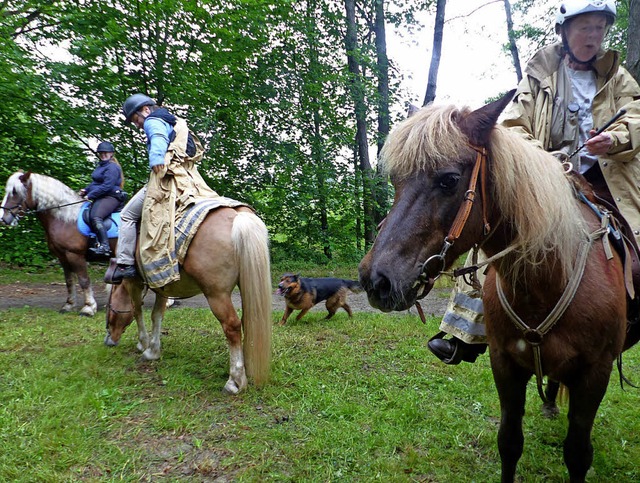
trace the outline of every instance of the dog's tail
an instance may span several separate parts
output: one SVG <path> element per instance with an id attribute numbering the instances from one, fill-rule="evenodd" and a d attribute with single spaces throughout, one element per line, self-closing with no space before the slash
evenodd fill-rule
<path id="1" fill-rule="evenodd" d="M 343 279 L 343 284 L 351 291 L 355 293 L 358 293 L 363 291 L 363 289 L 359 283 L 358 281 L 350 280 Z"/>

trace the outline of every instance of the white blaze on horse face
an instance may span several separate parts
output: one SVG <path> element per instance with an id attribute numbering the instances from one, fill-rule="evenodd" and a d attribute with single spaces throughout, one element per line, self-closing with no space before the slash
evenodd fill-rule
<path id="1" fill-rule="evenodd" d="M 4 208 L 0 208 L 0 223 L 4 225 L 15 227 L 17 224 L 17 220 L 15 216 L 10 216 L 10 221 L 5 220 L 5 216 L 13 215 L 9 210 L 5 210 Z M 9 206 L 8 202 L 9 194 L 8 196 L 9 191 L 7 191 L 4 197 L 0 206 L 5 207 Z"/>
<path id="2" fill-rule="evenodd" d="M 6 224 L 4 220 L 5 213 L 3 212 L 6 211 L 2 208 L 0 208 L 0 223 L 2 224 Z M 6 206 L 7 199 L 7 195 L 5 193 L 5 195 L 0 206 L 4 207 L 5 206 Z"/>
<path id="3" fill-rule="evenodd" d="M 21 172 L 17 172 L 11 175 L 7 181 L 4 195 L 0 210 L 0 220 L 3 224 L 14 227 L 18 225 L 18 219 L 12 210 L 18 209 L 22 204 L 26 198 L 26 189 L 20 180 Z M 10 218 L 10 221 L 6 221 L 5 217 Z"/>
<path id="4" fill-rule="evenodd" d="M 526 350 L 527 346 L 527 344 L 525 340 L 523 339 L 519 339 L 516 344 L 516 348 L 519 352 L 523 352 Z"/>

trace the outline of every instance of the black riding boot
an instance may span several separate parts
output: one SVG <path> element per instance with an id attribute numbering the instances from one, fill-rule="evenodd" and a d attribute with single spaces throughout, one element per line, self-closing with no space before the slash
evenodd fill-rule
<path id="1" fill-rule="evenodd" d="M 448 339 L 441 338 L 446 334 L 441 332 L 428 341 L 428 349 L 441 360 L 445 363 L 455 365 L 463 361 L 474 363 L 478 356 L 486 351 L 487 344 L 468 344 L 455 337 Z"/>
<path id="2" fill-rule="evenodd" d="M 92 224 L 98 240 L 99 244 L 97 247 L 92 247 L 88 249 L 94 254 L 102 256 L 110 256 L 111 254 L 108 236 L 103 224 L 102 220 L 98 219 L 94 219 Z"/>

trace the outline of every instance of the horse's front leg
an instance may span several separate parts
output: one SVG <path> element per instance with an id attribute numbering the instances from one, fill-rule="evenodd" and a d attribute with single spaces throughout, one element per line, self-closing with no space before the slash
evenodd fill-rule
<path id="1" fill-rule="evenodd" d="M 242 342 L 242 324 L 231 301 L 230 294 L 216 296 L 207 296 L 208 303 L 214 315 L 220 322 L 228 343 L 230 355 L 229 370 L 229 378 L 222 390 L 229 394 L 238 394 L 246 388 L 248 383 L 246 373 Z"/>
<path id="2" fill-rule="evenodd" d="M 593 447 L 591 441 L 591 434 L 594 420 L 598 409 L 608 387 L 611 366 L 613 362 L 602 361 L 602 367 L 585 373 L 574 381 L 568 386 L 569 392 L 569 410 L 568 414 L 569 426 L 563 449 L 565 463 L 568 469 L 571 482 L 585 482 L 586 475 L 593 461 Z"/>
<path id="3" fill-rule="evenodd" d="M 526 385 L 532 374 L 525 371 L 506 355 L 500 354 L 498 350 L 491 350 L 490 354 L 492 371 L 499 396 L 501 412 L 501 419 L 498 434 L 498 446 L 501 459 L 501 482 L 509 483 L 514 482 L 517 464 L 522 454 L 524 441 L 522 426 L 526 397 Z"/>
<path id="4" fill-rule="evenodd" d="M 149 348 L 150 342 L 150 337 L 147 331 L 143 313 L 141 299 L 138 302 L 134 300 L 134 317 L 136 321 L 138 330 L 138 338 L 137 349 L 141 352 L 143 352 L 143 358 L 144 356 L 144 352 Z"/>
<path id="5" fill-rule="evenodd" d="M 146 360 L 158 360 L 161 355 L 161 333 L 162 323 L 167 304 L 167 298 L 160 295 L 156 294 L 151 316 L 152 320 L 152 329 L 151 338 L 147 347 L 142 356 Z"/>
<path id="6" fill-rule="evenodd" d="M 97 313 L 97 304 L 95 300 L 88 272 L 86 260 L 83 255 L 75 253 L 67 253 L 67 259 L 69 266 L 70 273 L 68 277 L 65 269 L 65 279 L 67 283 L 67 288 L 70 295 L 73 294 L 73 304 L 75 305 L 76 292 L 75 291 L 75 285 L 73 279 L 73 273 L 77 276 L 79 286 L 83 295 L 84 303 L 79 313 L 80 315 L 92 317 Z"/>
<path id="7" fill-rule="evenodd" d="M 547 382 L 547 386 L 545 392 L 546 403 L 545 401 L 542 406 L 542 410 L 543 416 L 550 419 L 556 417 L 559 413 L 559 409 L 557 405 L 557 398 L 559 391 L 560 383 L 549 379 Z"/>
<path id="8" fill-rule="evenodd" d="M 134 279 L 125 279 L 122 283 L 130 297 L 133 307 L 133 315 L 137 325 L 138 331 L 138 338 L 137 349 L 142 352 L 146 351 L 150 344 L 150 338 L 146 328 L 142 306 L 143 304 L 143 299 L 146 292 L 144 285 L 140 284 Z"/>
<path id="9" fill-rule="evenodd" d="M 67 261 L 60 257 L 60 262 L 62 266 L 64 274 L 66 288 L 67 290 L 67 298 L 65 304 L 60 308 L 59 313 L 66 313 L 75 310 L 76 304 L 76 289 L 74 273 L 72 270 L 71 266 Z"/>

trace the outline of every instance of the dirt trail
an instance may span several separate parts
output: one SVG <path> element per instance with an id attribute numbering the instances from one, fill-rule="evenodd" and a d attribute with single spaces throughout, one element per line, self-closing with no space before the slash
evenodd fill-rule
<path id="1" fill-rule="evenodd" d="M 12 284 L 0 285 L 0 310 L 9 308 L 32 307 L 58 309 L 63 305 L 66 299 L 66 290 L 64 283 L 30 284 L 17 282 Z M 435 289 L 420 303 L 426 315 L 442 316 L 446 308 L 450 289 Z M 376 312 L 377 310 L 369 305 L 366 295 L 363 291 L 362 293 L 349 293 L 348 302 L 354 312 Z M 98 282 L 94 284 L 94 294 L 100 311 L 103 311 L 107 300 L 105 284 Z M 188 299 L 180 300 L 179 307 L 185 307 L 204 308 L 208 307 L 206 300 L 202 294 Z M 273 310 L 284 310 L 284 298 L 274 294 L 272 300 Z M 235 307 L 240 307 L 240 294 L 234 291 L 233 300 Z M 150 292 L 145 299 L 145 305 L 151 307 L 153 303 L 153 296 Z M 314 306 L 313 311 L 325 311 L 324 302 Z M 411 313 L 416 313 L 416 309 L 411 309 Z"/>

